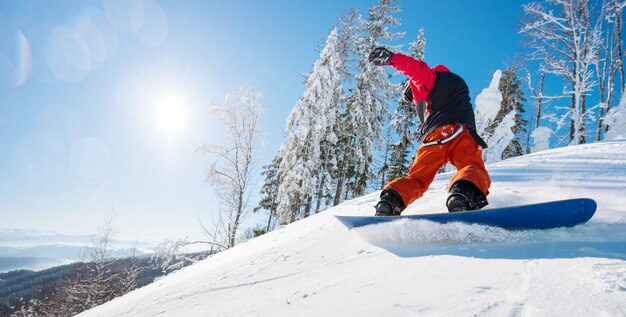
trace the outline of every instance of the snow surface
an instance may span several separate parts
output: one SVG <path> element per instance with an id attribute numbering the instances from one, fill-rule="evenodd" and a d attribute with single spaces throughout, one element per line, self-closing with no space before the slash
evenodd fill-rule
<path id="1" fill-rule="evenodd" d="M 626 316 L 626 141 L 612 141 L 550 150 L 488 165 L 493 180 L 489 207 L 495 207 L 577 197 L 589 197 L 598 201 L 598 211 L 589 223 L 577 227 L 534 231 L 508 231 L 490 227 L 455 223 L 442 225 L 423 221 L 401 221 L 347 230 L 334 218 L 334 214 L 363 215 L 372 214 L 378 193 L 369 194 L 237 246 L 85 313 L 80 316 L 475 316 Z M 443 211 L 447 185 L 452 173 L 438 175 L 426 195 L 409 207 L 405 213 L 410 214 Z"/>

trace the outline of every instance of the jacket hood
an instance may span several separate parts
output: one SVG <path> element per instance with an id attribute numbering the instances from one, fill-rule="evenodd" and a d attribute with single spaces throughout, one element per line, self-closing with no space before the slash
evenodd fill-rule
<path id="1" fill-rule="evenodd" d="M 433 70 L 439 72 L 451 72 L 450 69 L 443 65 L 438 65 L 434 67 Z"/>

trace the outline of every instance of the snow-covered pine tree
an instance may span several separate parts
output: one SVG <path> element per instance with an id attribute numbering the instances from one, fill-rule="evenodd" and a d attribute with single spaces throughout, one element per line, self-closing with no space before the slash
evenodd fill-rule
<path id="1" fill-rule="evenodd" d="M 319 212 L 323 205 L 329 206 L 338 204 L 340 202 L 336 198 L 337 187 L 340 182 L 339 180 L 343 175 L 345 176 L 342 158 L 345 154 L 345 149 L 338 145 L 344 137 L 346 131 L 342 123 L 342 117 L 345 112 L 345 93 L 344 84 L 354 80 L 354 75 L 350 72 L 349 67 L 354 61 L 353 55 L 355 42 L 355 37 L 358 31 L 359 11 L 353 8 L 349 13 L 340 18 L 337 29 L 338 35 L 336 53 L 340 61 L 337 65 L 339 73 L 341 77 L 342 90 L 335 108 L 333 108 L 334 113 L 333 117 L 335 121 L 327 126 L 327 132 L 323 140 L 321 145 L 323 149 L 321 159 L 323 163 L 320 169 L 320 178 L 316 195 L 316 202 L 315 213 Z"/>
<path id="2" fill-rule="evenodd" d="M 358 36 L 359 31 L 359 25 L 361 17 L 359 11 L 353 7 L 350 11 L 339 19 L 337 28 L 339 33 L 338 47 L 341 55 L 344 61 L 344 64 L 342 68 L 343 74 L 343 79 L 344 83 L 349 83 L 354 81 L 354 73 L 353 75 L 354 66 L 360 61 L 360 57 L 355 56 L 356 37 Z"/>
<path id="3" fill-rule="evenodd" d="M 518 75 L 516 66 L 511 66 L 505 70 L 500 80 L 499 87 L 502 97 L 501 107 L 490 129 L 495 130 L 496 126 L 501 122 L 508 113 L 515 111 L 514 119 L 515 123 L 512 129 L 514 134 L 514 137 L 507 146 L 502 154 L 502 159 L 524 155 L 524 148 L 521 144 L 520 139 L 521 134 L 527 132 L 528 121 L 523 118 L 525 111 L 524 106 L 522 102 L 526 101 L 521 86 L 521 81 Z"/>
<path id="4" fill-rule="evenodd" d="M 281 160 L 279 171 L 280 184 L 278 190 L 278 214 L 284 223 L 290 223 L 302 217 L 307 217 L 310 213 L 313 200 L 322 179 L 328 177 L 332 168 L 334 155 L 331 145 L 336 144 L 338 138 L 335 133 L 344 92 L 342 85 L 344 64 L 338 44 L 339 34 L 335 27 L 326 40 L 326 44 L 305 83 L 307 89 L 289 114 L 286 127 L 287 137 L 281 146 L 279 155 Z"/>
<path id="5" fill-rule="evenodd" d="M 269 165 L 263 166 L 261 174 L 265 176 L 265 180 L 260 192 L 261 198 L 258 204 L 259 206 L 254 209 L 255 212 L 261 209 L 268 211 L 268 220 L 267 225 L 265 228 L 265 232 L 271 231 L 276 221 L 278 202 L 277 197 L 280 181 L 278 173 L 281 161 L 280 157 L 276 156 Z"/>
<path id="6" fill-rule="evenodd" d="M 372 163 L 375 150 L 382 146 L 383 128 L 388 105 L 396 92 L 393 85 L 389 83 L 387 70 L 369 63 L 367 59 L 370 52 L 379 45 L 379 41 L 389 41 L 399 38 L 402 34 L 391 34 L 388 29 L 398 24 L 399 20 L 392 15 L 400 11 L 399 7 L 395 5 L 396 0 L 381 0 L 379 4 L 371 7 L 367 19 L 360 18 L 361 30 L 356 40 L 355 55 L 360 59 L 357 66 L 357 73 L 355 77 L 355 85 L 351 90 L 352 94 L 347 98 L 346 109 L 342 124 L 347 134 L 342 138 L 346 151 L 345 155 L 346 163 L 344 174 L 345 181 L 339 181 L 346 186 L 343 196 L 345 199 L 349 195 L 361 195 L 367 187 L 373 172 Z M 336 195 L 340 197 L 342 188 Z"/>
<path id="7" fill-rule="evenodd" d="M 337 205 L 342 201 L 342 194 L 347 183 L 350 161 L 347 159 L 352 151 L 348 146 L 352 139 L 352 132 L 345 123 L 348 117 L 345 98 L 341 105 L 342 109 L 339 115 L 339 120 L 336 132 L 337 137 L 336 152 L 337 165 L 332 176 L 333 181 L 330 185 L 335 186 L 334 191 L 327 194 L 332 202 L 333 207 Z M 349 84 L 355 82 L 354 73 L 355 64 L 359 63 L 361 58 L 354 53 L 359 31 L 359 25 L 360 15 L 359 11 L 353 8 L 349 13 L 340 19 L 338 28 L 340 36 L 339 42 L 344 62 L 343 68 L 344 74 L 343 80 L 344 84 Z"/>
<path id="8" fill-rule="evenodd" d="M 425 52 L 426 42 L 425 33 L 423 28 L 420 28 L 419 31 L 416 41 L 410 43 L 409 50 L 409 54 L 413 57 L 418 60 L 423 61 L 425 60 Z"/>
<path id="9" fill-rule="evenodd" d="M 407 174 L 411 165 L 410 157 L 417 138 L 417 132 L 419 128 L 419 121 L 411 101 L 405 101 L 400 97 L 397 108 L 392 116 L 390 124 L 394 129 L 399 138 L 398 141 L 391 146 L 391 156 L 389 164 L 389 179 L 394 179 L 403 176 Z M 426 39 L 424 35 L 424 29 L 420 28 L 416 41 L 411 42 L 409 48 L 409 55 L 418 60 L 424 60 L 425 54 Z M 399 87 L 401 94 L 407 83 L 405 79 Z"/>
<path id="10" fill-rule="evenodd" d="M 491 126 L 495 118 L 499 111 L 502 100 L 502 95 L 498 89 L 500 80 L 502 76 L 501 70 L 497 70 L 494 74 L 488 88 L 483 89 L 479 95 L 477 95 L 475 102 L 476 103 L 475 112 L 476 126 L 478 134 L 486 141 L 490 138 L 493 133 Z"/>
<path id="11" fill-rule="evenodd" d="M 534 51 L 532 56 L 536 60 L 541 61 L 543 70 L 564 79 L 569 85 L 569 90 L 563 92 L 571 97 L 571 107 L 558 122 L 564 122 L 563 118 L 569 119 L 569 139 L 572 144 L 586 143 L 586 124 L 590 115 L 585 99 L 593 84 L 593 69 L 598 55 L 597 51 L 601 42 L 601 29 L 598 22 L 594 23 L 591 12 L 593 0 L 545 0 L 545 1 L 526 4 L 523 5 L 524 12 L 528 20 L 522 27 L 521 32 L 527 34 L 530 39 L 530 46 Z"/>
<path id="12" fill-rule="evenodd" d="M 394 143 L 393 139 L 394 135 L 392 131 L 391 123 L 389 121 L 389 124 L 385 124 L 385 131 L 384 135 L 383 140 L 384 145 L 382 149 L 382 162 L 378 162 L 378 160 L 374 160 L 374 165 L 380 164 L 380 166 L 370 181 L 371 187 L 375 190 L 382 189 L 387 182 L 390 165 L 393 153 L 392 152 L 393 147 Z"/>
<path id="13" fill-rule="evenodd" d="M 516 115 L 515 110 L 512 110 L 503 118 L 500 124 L 496 127 L 487 143 L 489 147 L 483 152 L 484 161 L 487 163 L 497 162 L 503 159 L 504 153 L 507 148 L 515 136 L 512 129 L 515 127 L 515 119 Z"/>
<path id="14" fill-rule="evenodd" d="M 502 160 L 502 154 L 511 141 L 514 137 L 513 128 L 515 125 L 515 110 L 511 110 L 507 112 L 501 111 L 503 103 L 502 94 L 499 89 L 500 81 L 503 73 L 499 70 L 494 73 L 490 86 L 484 89 L 476 98 L 476 107 L 475 111 L 477 131 L 487 144 L 488 148 L 483 151 L 483 159 L 488 163 Z M 503 117 L 500 113 L 504 113 Z"/>

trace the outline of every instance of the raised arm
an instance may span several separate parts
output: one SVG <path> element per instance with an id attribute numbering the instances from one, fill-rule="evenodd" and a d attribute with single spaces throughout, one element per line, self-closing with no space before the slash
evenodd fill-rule
<path id="1" fill-rule="evenodd" d="M 413 83 L 415 85 L 421 85 L 431 88 L 436 75 L 434 70 L 433 70 L 424 62 L 402 54 L 396 53 L 391 56 L 389 65 L 393 67 L 409 78 Z"/>
<path id="2" fill-rule="evenodd" d="M 432 88 L 436 75 L 435 70 L 431 69 L 426 63 L 405 55 L 397 53 L 395 54 L 383 47 L 377 47 L 369 54 L 369 61 L 376 65 L 381 66 L 390 65 L 408 77 L 414 86 L 422 86 L 429 90 Z"/>

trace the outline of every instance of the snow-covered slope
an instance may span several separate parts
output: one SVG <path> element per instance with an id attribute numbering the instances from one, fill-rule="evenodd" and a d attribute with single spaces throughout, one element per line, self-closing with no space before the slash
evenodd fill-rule
<path id="1" fill-rule="evenodd" d="M 89 316 L 427 316 L 625 316 L 626 309 L 626 140 L 549 150 L 488 166 L 493 180 L 489 207 L 494 207 L 576 197 L 589 197 L 598 201 L 598 211 L 590 223 L 575 228 L 538 231 L 512 232 L 483 226 L 456 224 L 438 225 L 422 221 L 390 223 L 348 231 L 333 218 L 335 214 L 371 214 L 379 193 L 369 194 L 235 247 L 152 284 L 83 314 Z M 423 213 L 444 210 L 447 183 L 452 174 L 443 174 L 438 176 L 425 197 L 410 206 L 406 213 Z"/>

